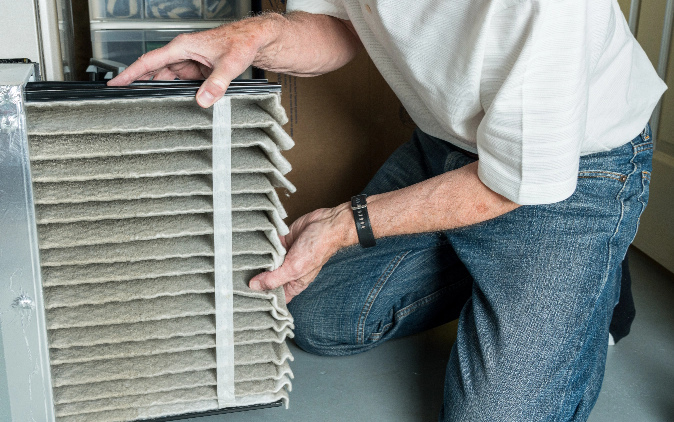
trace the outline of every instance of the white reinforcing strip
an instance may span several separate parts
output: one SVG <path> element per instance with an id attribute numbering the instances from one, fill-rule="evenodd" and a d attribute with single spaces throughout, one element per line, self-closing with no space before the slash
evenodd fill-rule
<path id="1" fill-rule="evenodd" d="M 214 104 L 213 113 L 213 144 L 212 148 L 213 176 L 214 259 L 215 277 L 215 301 L 217 380 L 217 390 L 219 408 L 235 405 L 234 374 L 234 345 L 232 267 L 232 225 L 231 182 L 231 99 L 226 96 Z"/>

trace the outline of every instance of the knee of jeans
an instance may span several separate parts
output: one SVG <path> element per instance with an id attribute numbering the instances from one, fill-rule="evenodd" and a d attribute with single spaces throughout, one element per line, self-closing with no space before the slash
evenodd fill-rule
<path id="1" fill-rule="evenodd" d="M 295 306 L 289 306 L 291 312 L 294 318 L 294 341 L 298 347 L 309 353 L 325 356 L 342 356 L 356 354 L 369 349 L 368 345 L 358 344 L 355 334 L 356 329 L 355 324 L 337 322 L 329 316 L 308 312 Z"/>

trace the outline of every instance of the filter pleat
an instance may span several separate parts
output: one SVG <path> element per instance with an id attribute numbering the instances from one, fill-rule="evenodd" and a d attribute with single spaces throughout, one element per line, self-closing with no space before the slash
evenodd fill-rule
<path id="1" fill-rule="evenodd" d="M 284 175 L 288 173 L 291 169 L 291 165 L 285 157 L 281 154 L 277 144 L 262 130 L 258 129 L 235 129 L 232 134 L 232 148 L 249 148 L 253 147 L 258 148 L 263 151 L 271 163 Z"/>
<path id="2" fill-rule="evenodd" d="M 280 401 L 282 401 L 287 410 L 289 403 L 288 390 L 282 389 L 275 393 L 266 393 L 258 394 L 247 396 L 237 397 L 237 406 L 245 406 L 252 405 L 258 403 L 270 403 Z"/>
<path id="3" fill-rule="evenodd" d="M 247 297 L 268 300 L 281 316 L 290 316 L 285 303 L 285 294 L 282 287 L 276 289 L 265 291 L 259 291 L 253 290 L 248 287 L 248 281 L 260 271 L 257 270 L 246 270 L 242 271 L 235 271 L 233 275 L 233 287 L 235 294 Z"/>
<path id="4" fill-rule="evenodd" d="M 208 370 L 216 368 L 215 349 L 206 349 L 146 356 L 137 356 L 125 358 L 56 365 L 51 368 L 55 377 L 54 382 L 55 387 L 78 385 L 108 381 L 155 377 L 166 375 Z M 279 364 L 269 361 L 235 365 L 235 378 L 237 382 L 279 379 L 285 375 L 292 377 L 292 372 L 286 359 Z"/>
<path id="5" fill-rule="evenodd" d="M 174 337 L 166 339 L 139 341 L 94 346 L 53 349 L 50 357 L 53 365 L 69 364 L 86 362 L 127 358 L 138 356 L 147 356 L 196 350 L 210 349 L 216 346 L 215 335 L 201 335 Z M 280 364 L 288 359 L 294 360 L 286 344 L 271 340 L 250 344 L 235 344 L 235 360 L 236 364 L 244 365 L 269 362 Z"/>
<path id="6" fill-rule="evenodd" d="M 172 258 L 213 257 L 213 242 L 211 236 L 189 236 L 178 238 L 171 238 L 108 244 L 46 249 L 41 252 L 41 263 L 43 267 L 84 265 L 140 261 L 151 260 L 162 260 Z M 277 250 L 263 232 L 254 231 L 233 233 L 233 253 L 235 258 L 241 258 L 241 266 L 249 257 L 240 255 L 254 255 L 256 265 L 252 268 L 264 268 L 273 266 L 272 254 L 277 254 Z"/>
<path id="7" fill-rule="evenodd" d="M 56 405 L 118 397 L 132 396 L 147 393 L 154 393 L 206 386 L 215 385 L 216 381 L 215 370 L 208 370 L 165 375 L 155 377 L 110 381 L 78 385 L 71 385 L 54 388 Z M 237 396 L 257 395 L 277 392 L 283 389 L 291 390 L 290 378 L 287 374 L 277 379 L 271 379 L 256 381 L 245 381 L 236 383 Z"/>
<path id="8" fill-rule="evenodd" d="M 281 125 L 287 124 L 288 120 L 285 111 L 280 102 L 280 97 L 276 95 L 268 95 L 252 97 L 241 95 L 232 96 L 232 105 L 234 110 L 244 109 L 246 110 L 254 104 L 268 114 L 273 120 Z M 289 143 L 280 147 L 283 149 L 289 149 L 295 144 L 290 137 L 286 135 Z M 236 119 L 237 124 L 239 119 Z"/>
<path id="9" fill-rule="evenodd" d="M 149 321 L 140 323 L 105 326 L 49 330 L 50 347 L 54 349 L 63 348 L 93 346 L 105 344 L 116 344 L 128 342 L 141 341 L 205 334 L 215 334 L 215 327 L 213 317 L 209 315 L 170 320 Z M 248 344 L 268 342 L 281 342 L 287 337 L 292 335 L 292 325 L 288 324 L 278 330 L 275 326 L 262 329 L 242 327 L 234 332 L 234 344 Z M 235 328 L 238 321 L 235 318 Z"/>
<path id="10" fill-rule="evenodd" d="M 108 180 L 92 180 L 77 182 L 34 183 L 34 197 L 36 205 L 47 204 L 74 203 L 102 201 L 129 200 L 147 198 L 159 198 L 180 197 L 202 195 L 212 195 L 212 187 L 209 174 L 208 176 L 182 176 L 135 178 Z"/>
<path id="11" fill-rule="evenodd" d="M 61 404 L 101 399 L 111 397 L 121 397 L 146 393 L 153 393 L 212 385 L 216 385 L 216 377 L 215 370 L 208 370 L 204 371 L 197 371 L 178 374 L 172 374 L 146 378 L 137 378 L 129 380 L 120 380 L 59 387 L 54 389 L 54 400 L 56 404 Z"/>
<path id="12" fill-rule="evenodd" d="M 289 326 L 279 331 L 273 329 L 241 331 L 235 333 L 234 339 L 236 345 L 243 344 L 254 344 L 270 342 L 279 343 L 283 343 L 286 338 L 293 338 L 294 335 L 290 326 Z"/>
<path id="13" fill-rule="evenodd" d="M 279 344 L 269 342 L 271 343 L 259 344 L 238 345 L 235 349 L 235 361 L 237 365 L 252 365 L 260 363 L 268 363 L 270 362 L 276 365 L 281 365 L 288 360 L 292 361 L 294 359 L 287 346 L 284 342 Z"/>
<path id="14" fill-rule="evenodd" d="M 273 393 L 277 393 L 282 390 L 292 391 L 292 385 L 290 377 L 284 376 L 277 380 L 272 379 L 266 380 L 247 382 L 242 382 L 237 384 L 237 393 L 240 397 Z"/>
<path id="15" fill-rule="evenodd" d="M 283 219 L 287 217 L 286 212 L 274 188 L 269 180 L 263 174 L 249 173 L 232 174 L 232 194 L 257 193 L 261 193 L 266 194 L 275 207 Z"/>
<path id="16" fill-rule="evenodd" d="M 55 387 L 67 385 L 74 385 L 115 380 L 124 380 L 174 374 L 211 369 L 216 368 L 214 349 L 162 354 L 154 356 L 146 356 L 71 364 L 56 365 L 52 369 L 54 376 L 53 382 Z M 268 367 L 265 374 L 271 371 Z"/>
<path id="17" fill-rule="evenodd" d="M 162 238 L 171 238 L 191 236 L 213 235 L 213 229 L 210 215 L 194 214 L 160 216 L 150 219 L 144 217 L 115 220 L 89 221 L 73 223 L 61 223 L 40 225 L 38 229 L 38 237 L 42 248 L 46 249 L 129 242 Z M 232 212 L 232 223 L 234 232 L 242 232 L 263 231 L 279 253 L 283 253 L 284 249 L 278 242 L 278 232 L 275 226 L 269 220 L 265 213 L 261 211 L 244 212 Z"/>
<path id="18" fill-rule="evenodd" d="M 250 381 L 270 380 L 271 379 L 275 380 L 280 379 L 285 376 L 292 378 L 294 377 L 289 365 L 287 361 L 284 361 L 280 366 L 270 362 L 268 363 L 263 363 L 247 365 L 237 365 L 235 368 L 236 378 L 239 382 Z"/>
<path id="19" fill-rule="evenodd" d="M 79 402 L 68 404 L 56 405 L 56 415 L 57 417 L 123 409 L 130 407 L 139 407 L 188 402 L 194 402 L 208 398 L 218 397 L 216 387 L 205 386 L 187 389 L 168 391 L 157 393 L 151 393 L 133 396 L 128 396 L 117 398 L 108 398 L 86 402 Z"/>
<path id="20" fill-rule="evenodd" d="M 260 299 L 242 296 L 234 296 L 236 312 L 269 312 L 273 318 L 277 320 L 287 320 L 292 321 L 292 319 L 285 310 L 280 312 L 278 308 L 276 308 L 270 300 Z"/>
<path id="21" fill-rule="evenodd" d="M 144 99 L 136 99 L 101 101 L 92 101 L 76 103 L 36 103 L 27 108 L 28 131 L 29 135 L 57 135 L 61 134 L 149 132 L 204 129 L 209 131 L 212 126 L 212 110 L 198 108 L 191 98 L 164 98 L 160 100 Z"/>
<path id="22" fill-rule="evenodd" d="M 165 131 L 159 132 L 84 134 L 52 135 L 34 136 L 29 139 L 30 157 L 32 161 L 67 159 L 77 159 L 119 156 L 204 150 L 209 150 L 212 146 L 212 136 L 210 130 L 196 130 L 194 131 Z"/>
<path id="23" fill-rule="evenodd" d="M 189 214 L 212 213 L 213 209 L 211 196 L 195 195 L 186 197 L 157 198 L 130 200 L 121 200 L 105 202 L 99 201 L 76 203 L 45 204 L 36 206 L 36 223 L 41 224 L 68 223 L 76 222 L 97 221 L 109 219 L 115 220 L 142 217 L 151 217 Z M 232 196 L 232 211 L 264 211 L 270 220 L 279 232 L 287 233 L 287 227 L 271 201 L 265 194 L 242 194 Z"/>
<path id="24" fill-rule="evenodd" d="M 206 257 L 213 256 L 213 242 L 211 236 L 189 236 L 178 238 L 156 239 L 144 241 L 137 241 L 133 242 L 46 249 L 41 252 L 41 263 L 43 267 L 82 265 L 140 261 L 151 260 L 162 260 L 172 258 Z M 268 241 L 268 249 L 274 249 Z M 265 235 L 260 235 L 265 242 Z"/>
<path id="25" fill-rule="evenodd" d="M 268 196 L 261 194 L 241 194 L 232 196 L 232 206 L 233 211 L 264 211 L 270 221 L 281 235 L 285 235 L 289 232 L 288 227 L 285 223 L 281 214 L 271 201 Z"/>
<path id="26" fill-rule="evenodd" d="M 254 255 L 241 255 L 233 257 L 233 270 L 266 270 L 270 271 L 276 268 L 275 262 L 281 259 L 277 256 L 267 255 Z"/>
<path id="27" fill-rule="evenodd" d="M 190 294 L 199 294 L 212 293 L 214 289 L 213 274 L 193 274 L 181 276 L 119 282 L 114 282 L 98 284 L 85 284 L 73 286 L 58 286 L 45 289 L 45 308 L 50 309 L 60 307 L 76 307 L 84 305 L 99 305 L 111 302 L 124 302 L 143 299 L 147 300 L 165 296 L 174 296 Z"/>
<path id="28" fill-rule="evenodd" d="M 208 334 L 177 337 L 165 339 L 137 341 L 121 343 L 59 349 L 52 349 L 50 356 L 52 365 L 68 364 L 95 361 L 153 355 L 168 353 L 173 353 L 194 350 L 210 349 L 216 346 L 214 335 Z"/>
<path id="29" fill-rule="evenodd" d="M 263 231 L 243 231 L 233 233 L 233 252 L 235 256 L 240 255 L 266 255 L 276 253 L 277 249 L 271 243 Z"/>
<path id="30" fill-rule="evenodd" d="M 42 273 L 43 286 L 49 287 L 59 285 L 70 285 L 141 279 L 194 274 L 213 273 L 213 259 L 208 257 L 192 257 L 183 259 L 172 259 L 90 265 L 84 266 L 70 266 L 48 267 L 43 268 Z"/>
<path id="31" fill-rule="evenodd" d="M 234 332 L 248 330 L 262 330 L 271 328 L 278 332 L 282 331 L 287 327 L 295 328 L 291 320 L 277 320 L 273 318 L 273 316 L 266 312 L 237 313 L 235 309 L 234 322 Z"/>
<path id="32" fill-rule="evenodd" d="M 136 341 L 141 341 L 204 334 L 215 334 L 214 318 L 210 315 L 169 320 L 149 321 L 140 323 L 122 324 L 111 326 L 86 327 L 80 328 L 67 328 L 48 331 L 51 348 L 61 348 L 91 346 L 103 344 L 113 344 Z"/>
<path id="33" fill-rule="evenodd" d="M 107 220 L 92 222 L 85 222 L 41 225 L 38 229 L 38 240 L 44 249 L 112 243 L 132 242 L 142 240 L 148 240 L 160 238 L 174 238 L 179 237 L 209 235 L 213 233 L 212 220 L 209 216 L 198 214 L 161 216 L 150 219 L 146 218 L 138 218 L 118 220 Z"/>
<path id="34" fill-rule="evenodd" d="M 51 309 L 47 323 L 47 329 L 83 327 L 129 323 L 179 318 L 202 315 L 215 314 L 215 306 L 213 297 L 209 294 L 185 294 L 178 296 L 167 296 L 144 300 L 137 300 L 125 302 L 111 302 L 95 305 L 85 305 L 74 307 L 63 307 Z"/>
<path id="35" fill-rule="evenodd" d="M 210 130 L 196 130 L 190 131 L 112 133 L 51 135 L 31 136 L 29 145 L 31 160 L 36 161 L 71 160 L 76 159 L 109 157 L 210 150 L 212 146 L 212 135 Z M 280 152 L 281 146 L 262 129 L 252 128 L 248 129 L 233 129 L 232 134 L 232 148 L 256 146 L 263 150 L 280 171 L 284 174 L 290 172 L 290 165 Z"/>
<path id="36" fill-rule="evenodd" d="M 154 217 L 189 214 L 200 214 L 213 212 L 211 196 L 191 196 L 182 197 L 103 202 L 90 202 L 75 204 L 40 205 L 36 207 L 36 218 L 37 224 L 47 224 L 97 221 L 110 219 L 114 220 L 144 217 Z"/>
<path id="37" fill-rule="evenodd" d="M 232 150 L 232 174 L 243 173 L 260 173 L 266 176 L 273 186 L 285 188 L 292 193 L 296 191 L 295 186 L 278 170 L 264 153 L 257 148 L 238 148 Z"/>
<path id="38" fill-rule="evenodd" d="M 210 174 L 212 170 L 210 152 L 195 151 L 197 152 L 182 152 L 171 154 L 152 154 L 140 156 L 111 157 L 75 160 L 37 161 L 31 165 L 32 177 L 35 182 L 53 182 L 60 181 L 73 182 L 78 181 L 151 177 Z"/>

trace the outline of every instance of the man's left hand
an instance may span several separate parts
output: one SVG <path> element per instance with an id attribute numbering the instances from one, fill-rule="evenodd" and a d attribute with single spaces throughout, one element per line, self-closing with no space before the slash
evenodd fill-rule
<path id="1" fill-rule="evenodd" d="M 276 270 L 259 274 L 252 279 L 249 284 L 250 288 L 254 290 L 268 290 L 283 286 L 287 303 L 304 290 L 315 278 L 325 263 L 342 247 L 356 243 L 355 227 L 347 204 L 343 204 L 337 207 L 329 209 L 319 209 L 301 217 L 291 225 L 289 234 L 280 237 L 281 241 L 287 252 L 284 263 Z"/>

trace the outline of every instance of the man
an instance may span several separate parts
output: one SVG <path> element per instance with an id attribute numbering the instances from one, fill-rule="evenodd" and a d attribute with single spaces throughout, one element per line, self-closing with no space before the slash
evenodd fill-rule
<path id="1" fill-rule="evenodd" d="M 283 286 L 296 322 L 296 342 L 305 350 L 330 356 L 362 352 L 386 340 L 426 329 L 459 317 L 458 335 L 446 370 L 444 403 L 440 421 L 586 420 L 597 397 L 602 382 L 611 316 L 619 294 L 621 264 L 647 201 L 652 143 L 646 121 L 665 88 L 629 31 L 616 2 L 609 0 L 427 0 L 412 2 L 337 0 L 298 0 L 288 2 L 289 15 L 267 14 L 201 33 L 181 36 L 162 49 L 146 54 L 110 84 L 126 84 L 135 79 L 195 79 L 208 76 L 196 96 L 200 105 L 207 108 L 223 95 L 229 82 L 251 64 L 272 71 L 303 76 L 317 75 L 337 69 L 352 59 L 363 44 L 420 129 L 411 140 L 392 155 L 365 190 L 366 196 L 334 208 L 317 210 L 297 220 L 283 241 L 288 251 L 285 263 L 277 270 L 256 276 L 249 285 L 256 290 Z"/>

